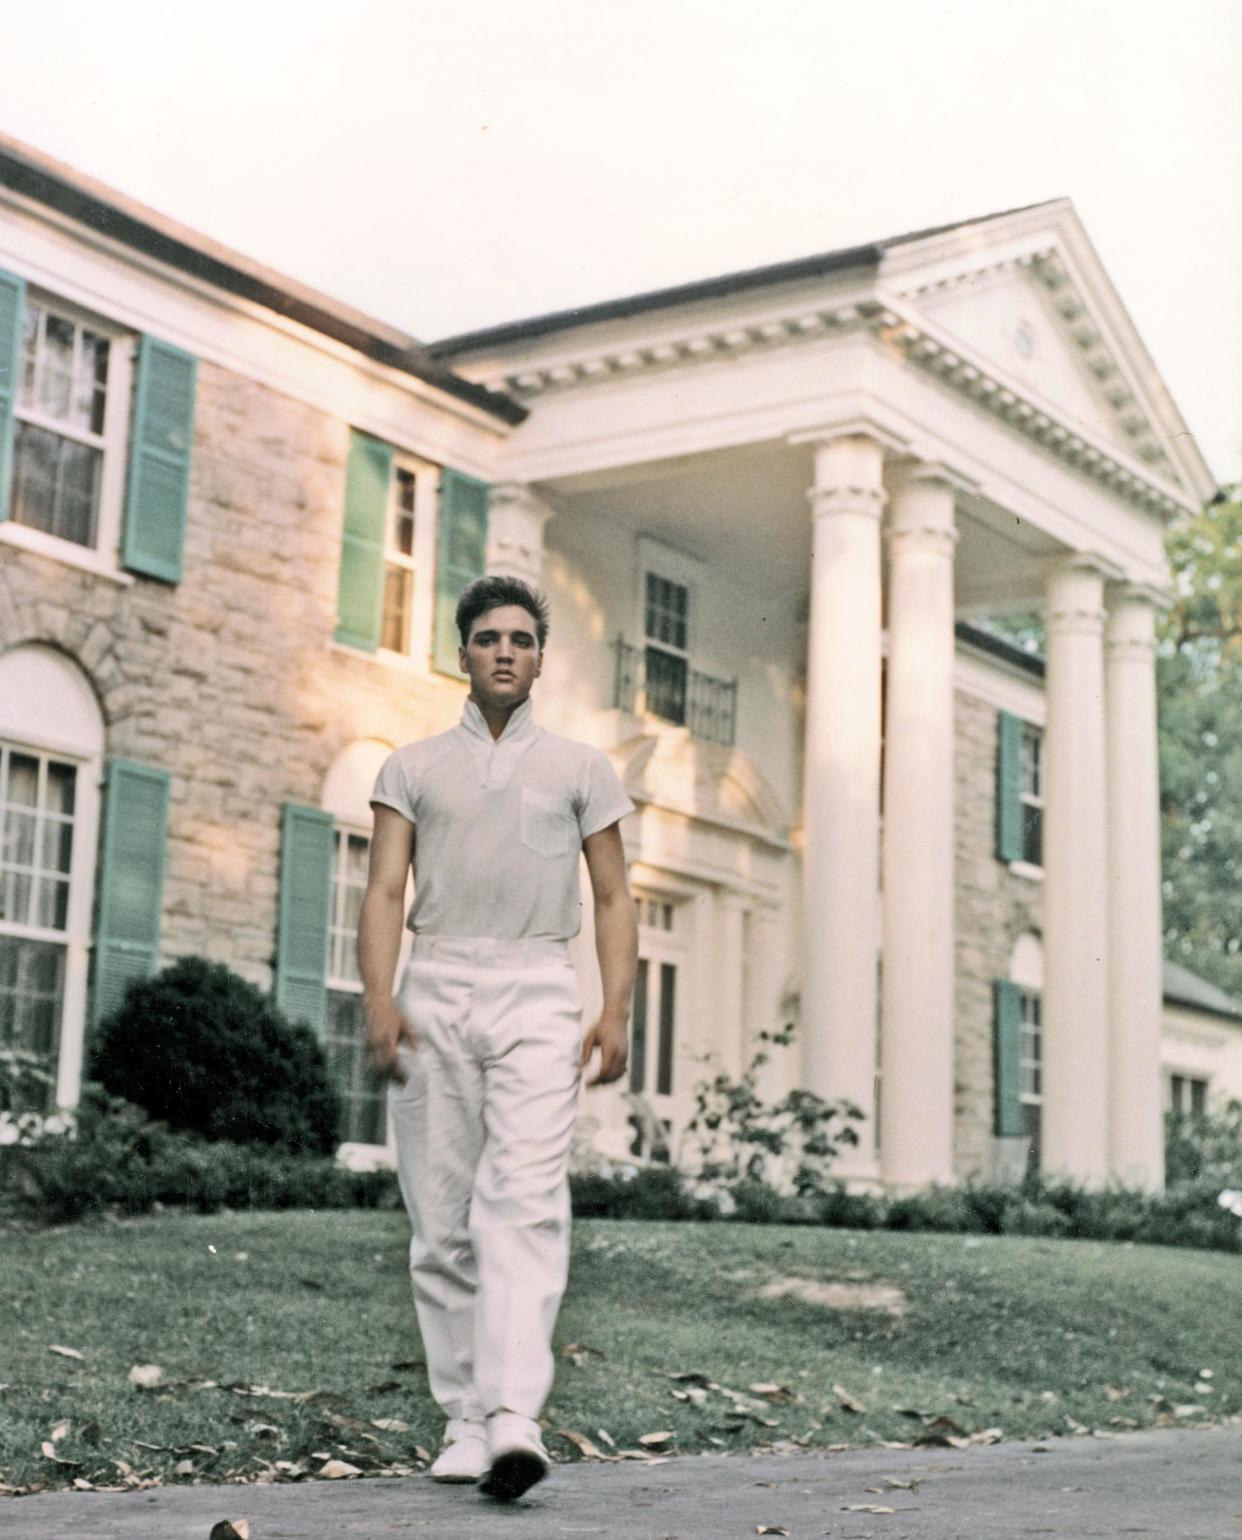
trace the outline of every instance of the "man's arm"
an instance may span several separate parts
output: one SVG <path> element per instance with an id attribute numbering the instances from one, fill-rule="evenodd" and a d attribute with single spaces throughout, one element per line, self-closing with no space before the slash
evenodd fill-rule
<path id="1" fill-rule="evenodd" d="M 415 1047 L 414 1032 L 398 1011 L 393 997 L 394 974 L 400 949 L 407 872 L 411 869 L 415 846 L 415 825 L 392 808 L 376 803 L 367 888 L 362 902 L 357 935 L 358 960 L 363 982 L 367 1037 L 376 1069 L 401 1083 L 405 1080 L 397 1054 L 400 1043 Z"/>
<path id="2" fill-rule="evenodd" d="M 596 946 L 604 997 L 601 1015 L 584 1039 L 581 1063 L 585 1066 L 595 1048 L 600 1048 L 600 1067 L 589 1085 L 606 1084 L 618 1080 L 625 1072 L 628 1055 L 628 1021 L 636 971 L 637 949 L 637 927 L 634 904 L 629 888 L 623 847 L 618 823 L 588 836 L 583 844 L 594 900 Z"/>

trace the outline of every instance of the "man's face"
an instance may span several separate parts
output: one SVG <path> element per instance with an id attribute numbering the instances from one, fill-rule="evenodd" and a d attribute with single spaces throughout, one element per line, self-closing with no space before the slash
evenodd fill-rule
<path id="1" fill-rule="evenodd" d="M 522 606 L 510 605 L 495 608 L 478 617 L 472 625 L 467 646 L 460 650 L 460 666 L 470 679 L 472 695 L 483 704 L 498 707 L 514 707 L 526 699 L 534 681 L 540 674 L 542 661 L 534 617 Z"/>

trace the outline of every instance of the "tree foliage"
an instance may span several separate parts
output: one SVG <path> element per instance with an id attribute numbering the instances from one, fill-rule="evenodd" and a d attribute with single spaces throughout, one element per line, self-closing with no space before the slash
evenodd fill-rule
<path id="1" fill-rule="evenodd" d="M 1165 943 L 1168 954 L 1238 996 L 1242 991 L 1242 487 L 1218 494 L 1198 515 L 1180 521 L 1169 530 L 1167 546 L 1175 582 L 1175 602 L 1163 620 L 1158 666 Z"/>

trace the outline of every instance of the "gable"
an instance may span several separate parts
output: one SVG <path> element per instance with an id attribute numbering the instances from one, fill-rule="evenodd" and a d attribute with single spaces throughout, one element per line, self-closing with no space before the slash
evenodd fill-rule
<path id="1" fill-rule="evenodd" d="M 1056 410 L 1058 417 L 1148 464 L 1174 481 L 1182 481 L 1163 450 L 1156 425 L 1126 378 L 1124 366 L 1089 313 L 1087 302 L 1058 263 L 1034 260 L 961 275 L 955 282 L 914 290 L 909 296 L 926 319 Z"/>

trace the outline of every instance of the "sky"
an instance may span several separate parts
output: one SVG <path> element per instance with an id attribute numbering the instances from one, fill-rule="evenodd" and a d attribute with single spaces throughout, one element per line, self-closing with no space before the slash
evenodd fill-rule
<path id="1" fill-rule="evenodd" d="M 220 0 L 204 7 L 149 0 L 0 0 L 6 65 L 0 128 L 240 251 L 428 340 L 506 320 L 805 255 L 1055 197 L 1069 196 L 1218 480 L 1242 480 L 1242 12 L 1238 0 L 444 0 Z"/>

